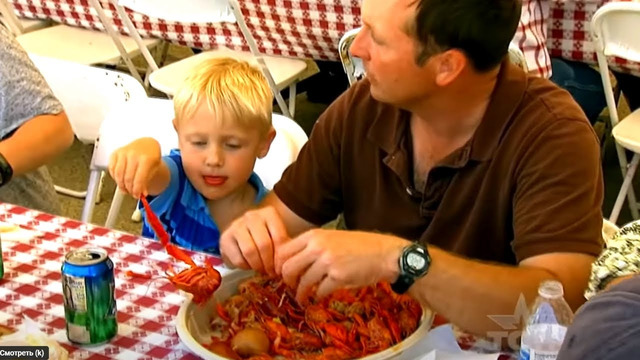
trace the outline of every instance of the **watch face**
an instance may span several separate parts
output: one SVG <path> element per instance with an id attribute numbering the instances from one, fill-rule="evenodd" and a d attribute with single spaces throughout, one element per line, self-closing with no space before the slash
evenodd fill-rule
<path id="1" fill-rule="evenodd" d="M 406 259 L 407 265 L 413 269 L 418 271 L 423 269 L 426 265 L 426 261 L 424 257 L 419 255 L 415 253 L 409 253 Z"/>

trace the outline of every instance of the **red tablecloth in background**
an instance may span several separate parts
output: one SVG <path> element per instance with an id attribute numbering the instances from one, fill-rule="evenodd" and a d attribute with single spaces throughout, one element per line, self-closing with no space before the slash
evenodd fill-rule
<path id="1" fill-rule="evenodd" d="M 322 60 L 339 60 L 337 48 L 340 37 L 347 31 L 360 25 L 360 0 L 239 0 L 241 10 L 261 52 L 268 54 Z M 233 23 L 191 24 L 183 24 L 158 20 L 130 11 L 134 23 L 143 36 L 153 36 L 184 45 L 206 49 L 214 48 L 221 45 L 234 49 L 248 51 L 248 47 L 237 24 Z M 9 0 L 21 16 L 30 18 L 51 19 L 57 22 L 88 28 L 103 29 L 96 12 L 92 9 L 87 0 Z M 114 18 L 115 12 L 107 1 L 101 0 L 108 16 Z M 120 20 L 116 18 L 115 23 L 124 34 L 126 32 Z"/>

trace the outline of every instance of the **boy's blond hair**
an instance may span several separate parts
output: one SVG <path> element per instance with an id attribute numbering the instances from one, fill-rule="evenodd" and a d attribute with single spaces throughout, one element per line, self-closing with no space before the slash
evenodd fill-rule
<path id="1" fill-rule="evenodd" d="M 215 121 L 224 124 L 230 121 L 243 127 L 257 129 L 262 135 L 266 134 L 271 127 L 272 107 L 272 92 L 265 77 L 261 71 L 247 62 L 227 57 L 209 59 L 202 62 L 190 73 L 175 94 L 173 101 L 177 123 L 193 117 L 200 104 L 207 104 L 215 117 Z"/>

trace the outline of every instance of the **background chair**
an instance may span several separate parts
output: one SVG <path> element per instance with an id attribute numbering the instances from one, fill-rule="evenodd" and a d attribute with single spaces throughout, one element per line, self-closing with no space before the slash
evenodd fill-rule
<path id="1" fill-rule="evenodd" d="M 115 71 L 93 67 L 76 63 L 30 54 L 32 60 L 44 77 L 56 96 L 61 102 L 69 119 L 75 135 L 82 142 L 86 144 L 94 143 L 98 137 L 101 124 L 110 109 L 121 103 L 147 98 L 145 90 L 139 82 L 129 75 Z M 56 186 L 57 191 L 66 195 L 82 198 L 86 197 L 86 191 L 76 191 Z M 126 133 L 128 127 L 124 127 L 120 133 Z"/>
<path id="2" fill-rule="evenodd" d="M 171 100 L 148 98 L 118 105 L 107 116 L 101 126 L 99 140 L 95 142 L 93 154 L 90 166 L 90 178 L 83 210 L 82 221 L 90 221 L 95 202 L 94 198 L 99 189 L 100 174 L 108 169 L 109 158 L 114 151 L 136 139 L 143 137 L 153 137 L 160 143 L 162 155 L 166 155 L 173 149 L 178 147 L 177 135 L 172 123 L 174 116 L 173 104 Z M 295 161 L 300 150 L 307 140 L 307 135 L 297 123 L 290 119 L 278 114 L 273 114 L 272 122 L 276 132 L 276 136 L 267 155 L 263 158 L 257 160 L 254 170 L 260 177 L 267 188 L 271 189 L 280 178 L 286 167 Z M 120 209 L 124 194 L 119 188 L 114 195 L 105 225 L 107 227 L 113 227 Z M 140 213 L 136 210 L 134 217 L 138 217 Z M 126 133 L 122 132 L 123 127 L 127 129 Z"/>
<path id="3" fill-rule="evenodd" d="M 257 63 L 267 78 L 279 106 L 285 116 L 291 117 L 295 110 L 296 83 L 300 80 L 308 66 L 304 60 L 272 56 L 264 56 L 260 54 L 254 39 L 246 25 L 238 4 L 236 0 L 187 0 L 179 2 L 172 0 L 110 0 L 115 7 L 118 15 L 128 32 L 138 44 L 140 51 L 150 67 L 149 83 L 153 87 L 171 96 L 182 82 L 189 71 L 207 58 L 223 56 L 233 56 Z M 237 21 L 239 25 L 251 51 L 250 53 L 237 52 L 222 48 L 215 51 L 206 51 L 161 68 L 160 69 L 146 47 L 141 37 L 126 11 L 125 7 L 136 12 L 165 20 L 186 23 L 211 22 L 228 22 Z M 289 87 L 289 105 L 286 104 L 279 91 Z M 106 18 L 104 10 L 96 5 L 101 19 Z M 102 22 L 107 27 L 112 27 L 111 22 Z M 119 42 L 119 38 L 113 37 L 114 42 Z M 122 53 L 123 59 L 128 54 Z M 98 0 L 90 0 L 97 4 Z"/>
<path id="4" fill-rule="evenodd" d="M 98 30 L 90 30 L 67 25 L 59 24 L 27 32 L 17 20 L 13 7 L 7 0 L 0 0 L 0 10 L 7 14 L 11 14 L 9 21 L 18 41 L 27 52 L 42 56 L 75 62 L 86 65 L 96 65 L 100 64 L 117 65 L 122 58 L 130 69 L 133 77 L 142 83 L 142 79 L 129 57 L 138 52 L 138 44 L 132 38 L 117 34 L 112 27 L 105 27 L 106 31 L 113 34 L 108 34 Z M 144 47 L 153 47 L 161 42 L 156 39 L 147 39 L 143 41 Z M 114 44 L 111 36 L 118 38 L 119 42 Z M 97 4 L 98 0 L 90 0 L 90 3 Z M 120 53 L 126 53 L 127 57 L 121 57 Z M 106 17 L 104 22 L 111 22 Z"/>
<path id="5" fill-rule="evenodd" d="M 640 3 L 634 2 L 613 2 L 604 5 L 595 13 L 591 21 L 591 33 L 595 48 L 603 85 L 612 128 L 612 134 L 616 142 L 616 148 L 622 174 L 624 179 L 609 219 L 612 223 L 616 223 L 626 196 L 627 198 L 633 219 L 638 219 L 638 208 L 634 191 L 632 185 L 632 181 L 640 160 L 640 110 L 636 110 L 623 119 L 619 120 L 613 89 L 609 75 L 608 56 L 613 56 L 640 63 L 640 37 L 638 31 L 638 24 L 640 24 Z M 634 152 L 632 160 L 628 163 L 625 149 Z"/>
<path id="6" fill-rule="evenodd" d="M 350 48 L 361 28 L 357 28 L 348 31 L 343 35 L 339 42 L 338 48 L 339 56 L 350 85 L 354 83 L 365 75 L 361 59 L 353 56 L 350 51 Z M 510 61 L 520 67 L 527 73 L 527 68 L 526 59 L 523 52 L 518 47 L 513 44 L 510 44 L 508 54 Z"/>

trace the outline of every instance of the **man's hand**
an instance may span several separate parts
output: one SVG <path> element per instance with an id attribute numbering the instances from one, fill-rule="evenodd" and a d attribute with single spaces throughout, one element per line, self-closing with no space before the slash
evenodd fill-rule
<path id="1" fill-rule="evenodd" d="M 318 285 L 317 296 L 324 296 L 340 288 L 355 288 L 374 284 L 380 281 L 394 282 L 398 275 L 398 259 L 402 251 L 410 242 L 394 236 L 367 232 L 345 231 L 315 229 L 305 232 L 293 240 L 281 246 L 276 253 L 276 269 L 281 268 L 282 275 L 285 282 L 291 286 L 297 286 L 297 301 L 303 301 L 312 287 Z"/>
<path id="2" fill-rule="evenodd" d="M 109 171 L 112 177 L 120 189 L 130 194 L 136 199 L 143 195 L 147 195 L 147 189 L 150 179 L 155 175 L 159 168 L 161 163 L 161 151 L 159 143 L 154 138 L 142 138 L 136 140 L 125 146 L 117 150 L 111 155 L 109 163 Z"/>
<path id="3" fill-rule="evenodd" d="M 286 228 L 281 217 L 274 207 L 267 206 L 262 208 L 246 212 L 243 216 L 237 218 L 223 234 L 220 240 L 220 250 L 225 263 L 232 266 L 245 269 L 252 269 L 259 272 L 265 272 L 272 276 L 276 274 L 276 268 L 274 264 L 274 256 L 281 245 L 289 240 Z"/>

